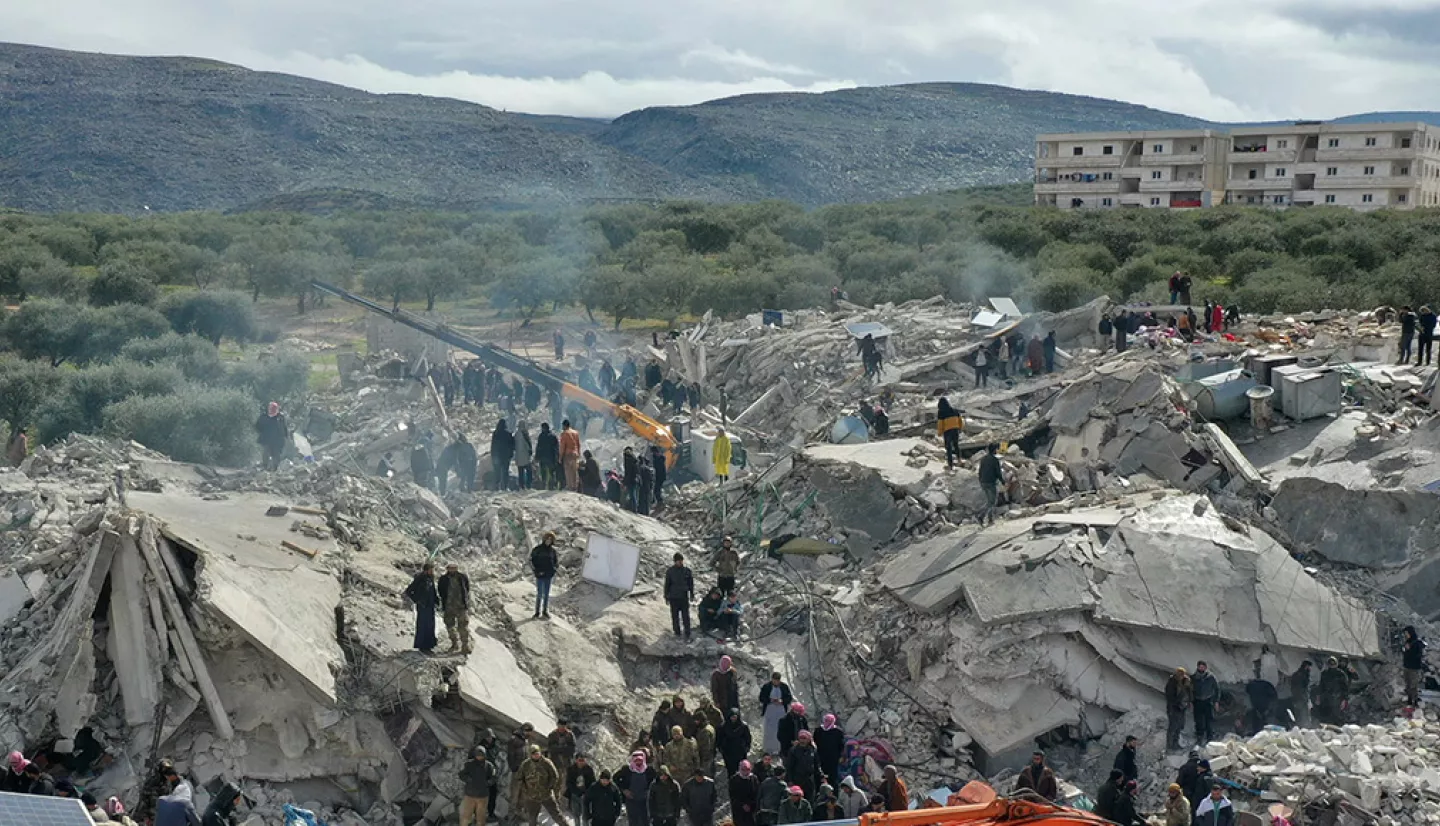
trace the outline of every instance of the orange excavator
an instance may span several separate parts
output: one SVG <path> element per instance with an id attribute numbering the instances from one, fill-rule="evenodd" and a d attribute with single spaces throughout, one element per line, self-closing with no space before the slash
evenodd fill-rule
<path id="1" fill-rule="evenodd" d="M 859 826 L 995 826 L 1002 824 L 1014 826 L 1113 826 L 1113 822 L 1093 813 L 1056 804 L 1027 791 L 1008 797 L 1000 797 L 990 786 L 974 780 L 949 798 L 946 805 L 895 812 L 861 814 L 858 820 Z"/>

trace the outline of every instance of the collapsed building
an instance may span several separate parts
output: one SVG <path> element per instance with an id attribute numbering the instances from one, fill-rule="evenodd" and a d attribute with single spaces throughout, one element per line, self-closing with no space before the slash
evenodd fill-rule
<path id="1" fill-rule="evenodd" d="M 1174 667 L 1207 660 L 1226 688 L 1220 732 L 1242 714 L 1243 684 L 1258 675 L 1280 686 L 1303 658 L 1346 657 L 1365 673 L 1372 694 L 1354 707 L 1390 728 L 1315 732 L 1336 756 L 1325 772 L 1355 776 L 1355 751 L 1384 755 L 1391 782 L 1295 785 L 1326 776 L 1278 750 L 1313 746 L 1303 733 L 1208 747 L 1255 796 L 1394 817 L 1428 812 L 1440 790 L 1419 759 L 1395 760 L 1390 737 L 1423 743 L 1437 731 L 1432 712 L 1392 725 L 1393 627 L 1436 616 L 1434 502 L 1426 467 L 1434 448 L 1423 374 L 1378 365 L 1389 329 L 1368 314 L 1256 320 L 1200 343 L 1155 337 L 1117 355 L 1096 332 L 1105 299 L 1053 316 L 959 306 L 936 300 L 869 309 L 852 307 L 698 325 L 663 343 L 635 342 L 609 355 L 662 363 L 671 376 L 703 386 L 705 404 L 685 417 L 685 429 L 703 434 L 722 424 L 745 440 L 744 469 L 721 486 L 681 474 L 660 519 L 637 516 L 597 499 L 562 492 L 433 492 L 410 481 L 405 455 L 420 433 L 468 432 L 479 447 L 501 414 L 494 407 L 440 407 L 431 389 L 406 378 L 405 358 L 347 359 L 341 391 L 315 400 L 305 417 L 314 454 L 269 474 L 178 464 L 136 445 L 81 438 L 37 450 L 19 470 L 0 472 L 0 664 L 0 731 L 8 744 L 43 753 L 106 794 L 132 795 L 151 761 L 168 754 L 202 786 L 224 778 L 244 784 L 254 825 L 271 822 L 285 802 L 323 810 L 332 823 L 440 822 L 454 809 L 462 756 L 489 728 L 503 741 L 524 721 L 544 732 L 565 717 L 601 765 L 617 765 L 662 699 L 678 692 L 703 695 L 717 657 L 730 654 L 749 686 L 780 669 L 815 712 L 832 711 L 867 750 L 866 778 L 894 761 L 919 789 L 990 778 L 1003 788 L 1036 744 L 1046 744 L 1061 775 L 1092 790 L 1125 734 L 1146 736 L 1145 802 L 1157 802 L 1173 768 L 1163 750 L 1163 683 Z M 709 555 L 725 534 L 745 549 L 746 633 L 736 640 L 675 641 L 657 584 L 672 553 L 686 553 L 702 585 L 713 581 Z M 1330 416 L 1201 421 L 1199 397 L 1257 385 L 1254 359 L 1294 353 L 1343 377 L 1345 404 Z M 413 652 L 413 611 L 400 595 L 424 560 L 457 561 L 472 579 L 471 656 Z M 1057 332 L 1057 372 L 974 384 L 973 354 L 995 336 Z M 528 553 L 546 530 L 559 534 L 562 571 L 549 622 L 532 621 Z M 985 528 L 974 453 L 996 442 L 1005 472 L 1003 519 Z M 635 549 L 631 587 L 586 576 L 594 536 Z M 960 463 L 951 469 L 933 432 L 937 396 L 949 395 L 966 417 Z M 830 440 L 836 422 L 882 400 L 891 421 L 888 437 Z M 595 420 L 585 439 L 608 466 L 637 438 Z M 860 370 L 856 332 L 884 330 L 884 364 L 877 380 Z M 791 535 L 820 540 L 805 556 L 765 552 L 766 541 Z M 387 453 L 394 477 L 374 473 Z"/>

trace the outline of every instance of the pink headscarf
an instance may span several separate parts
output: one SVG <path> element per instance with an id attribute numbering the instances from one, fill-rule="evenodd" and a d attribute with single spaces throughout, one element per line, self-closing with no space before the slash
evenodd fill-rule
<path id="1" fill-rule="evenodd" d="M 792 713 L 804 715 L 805 711 L 805 707 L 801 702 L 792 702 L 790 709 Z"/>
<path id="2" fill-rule="evenodd" d="M 836 716 L 830 712 L 822 716 L 822 728 L 825 730 L 832 730 L 836 724 Z"/>
<path id="3" fill-rule="evenodd" d="M 748 760 L 742 760 L 739 765 L 739 776 L 747 778 L 752 775 L 752 763 Z"/>
<path id="4" fill-rule="evenodd" d="M 11 771 L 16 774 L 22 774 L 29 761 L 25 759 L 20 751 L 11 751 L 7 757 L 7 762 Z"/>
<path id="5" fill-rule="evenodd" d="M 108 815 L 123 815 L 125 812 L 124 806 L 118 798 L 113 796 L 107 799 L 105 806 L 105 810 Z"/>
<path id="6" fill-rule="evenodd" d="M 808 743 L 813 740 L 813 736 L 809 730 L 801 730 L 796 737 L 803 743 Z"/>
<path id="7" fill-rule="evenodd" d="M 726 673 L 730 671 L 732 667 L 732 660 L 730 656 L 726 655 L 720 658 L 718 670 L 722 673 Z"/>
<path id="8" fill-rule="evenodd" d="M 632 771 L 642 773 L 646 771 L 647 767 L 647 759 L 644 751 L 636 751 L 631 754 L 629 764 Z"/>
<path id="9" fill-rule="evenodd" d="M 272 417 L 279 415 L 280 408 L 277 402 L 271 401 L 267 407 L 267 414 Z"/>

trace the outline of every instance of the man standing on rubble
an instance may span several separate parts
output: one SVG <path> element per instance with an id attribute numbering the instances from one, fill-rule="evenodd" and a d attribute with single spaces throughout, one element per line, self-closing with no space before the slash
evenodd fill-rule
<path id="1" fill-rule="evenodd" d="M 1341 668 L 1337 657 L 1329 657 L 1326 666 L 1320 676 L 1317 694 L 1319 701 L 1315 708 L 1316 716 L 1320 722 L 1333 725 L 1342 725 L 1344 721 L 1344 713 L 1351 686 L 1351 677 Z"/>
<path id="2" fill-rule="evenodd" d="M 1196 744 L 1203 745 L 1210 742 L 1214 734 L 1213 729 L 1215 705 L 1219 698 L 1219 689 L 1218 682 L 1213 674 L 1209 672 L 1206 662 L 1198 661 L 1195 675 L 1192 680 L 1193 692 L 1193 702 Z"/>
<path id="3" fill-rule="evenodd" d="M 1412 350 L 1412 344 L 1416 331 L 1417 317 L 1408 304 L 1401 308 L 1399 315 L 1399 321 L 1401 327 L 1399 345 L 1399 357 L 1398 364 L 1404 365 L 1409 363 Z"/>
<path id="4" fill-rule="evenodd" d="M 981 524 L 993 524 L 995 511 L 998 501 L 998 487 L 1002 480 L 1003 473 L 1001 465 L 997 455 L 999 445 L 992 443 L 986 446 L 986 450 L 980 461 L 978 470 L 979 480 L 985 500 L 985 506 L 980 518 Z"/>
<path id="5" fill-rule="evenodd" d="M 437 474 L 440 492 L 442 496 L 446 491 L 449 473 L 453 469 L 459 479 L 461 490 L 467 492 L 475 491 L 475 480 L 478 458 L 474 447 L 463 433 L 457 433 L 454 441 L 443 451 Z"/>
<path id="6" fill-rule="evenodd" d="M 1044 359 L 1044 345 L 1038 335 L 1032 335 L 1026 347 L 1026 358 L 1031 377 L 1042 374 Z"/>
<path id="7" fill-rule="evenodd" d="M 460 572 L 456 563 L 450 561 L 447 565 L 447 573 L 440 578 L 437 589 L 445 624 L 450 641 L 450 651 L 460 650 L 463 655 L 471 654 L 470 638 L 468 627 L 468 612 L 470 600 L 470 586 L 468 575 Z"/>
<path id="8" fill-rule="evenodd" d="M 1302 661 L 1300 667 L 1289 677 L 1289 687 L 1291 695 L 1291 708 L 1296 727 L 1301 728 L 1309 728 L 1311 724 L 1311 681 L 1313 664 L 1309 659 Z"/>
<path id="9" fill-rule="evenodd" d="M 557 773 L 562 766 L 568 769 L 575 760 L 577 745 L 575 735 L 569 728 L 566 720 L 562 718 L 557 720 L 557 726 L 546 738 L 545 750 L 546 755 L 557 768 Z M 557 786 L 559 792 L 563 786 Z"/>
<path id="10" fill-rule="evenodd" d="M 264 457 L 264 470 L 276 472 L 289 435 L 288 422 L 281 410 L 278 402 L 270 401 L 266 410 L 257 420 L 254 427 L 257 434 L 257 440 L 262 449 Z"/>
<path id="11" fill-rule="evenodd" d="M 435 479 L 435 470 L 427 441 L 422 438 L 414 447 L 411 452 L 409 464 L 416 484 L 427 489 L 431 489 Z"/>
<path id="12" fill-rule="evenodd" d="M 569 419 L 565 419 L 562 423 L 562 430 L 559 437 L 559 452 L 565 479 L 565 485 L 567 490 L 578 492 L 580 488 L 579 477 L 579 465 L 581 454 L 581 444 L 579 432 L 574 430 Z"/>
<path id="13" fill-rule="evenodd" d="M 180 776 L 172 766 L 166 779 L 171 783 L 171 791 L 156 802 L 154 826 L 199 826 L 201 819 L 193 804 L 193 788 L 189 781 Z"/>
<path id="14" fill-rule="evenodd" d="M 487 750 L 482 746 L 477 746 L 473 749 L 471 759 L 467 761 L 461 769 L 460 776 L 464 789 L 460 810 L 459 826 L 485 826 L 489 811 L 489 801 L 496 779 L 496 769 L 487 759 Z"/>
<path id="15" fill-rule="evenodd" d="M 664 595 L 670 607 L 673 631 L 676 637 L 682 636 L 682 625 L 684 641 L 689 642 L 691 637 L 690 605 L 694 598 L 694 584 L 692 571 L 684 564 L 683 554 L 675 553 L 673 559 L 673 565 L 667 569 L 664 586 Z"/>
<path id="16" fill-rule="evenodd" d="M 416 627 L 413 648 L 430 655 L 437 643 L 435 627 L 435 610 L 439 600 L 434 574 L 434 565 L 427 561 L 405 591 L 405 595 L 416 607 Z"/>
<path id="17" fill-rule="evenodd" d="M 566 799 L 577 826 L 583 826 L 589 822 L 586 807 L 586 798 L 590 789 L 596 784 L 595 769 L 589 765 L 587 757 L 581 753 L 572 758 L 566 771 L 564 785 Z"/>
<path id="18" fill-rule="evenodd" d="M 730 469 L 732 458 L 732 449 L 731 442 L 724 428 L 717 428 L 717 434 L 712 449 L 712 456 L 715 475 L 722 484 L 726 483 L 730 474 Z"/>
<path id="19" fill-rule="evenodd" d="M 558 553 L 554 546 L 556 535 L 552 532 L 545 532 L 541 543 L 532 549 L 530 562 L 536 579 L 536 601 L 534 618 L 549 618 L 548 604 L 552 582 L 558 568 Z"/>
<path id="20" fill-rule="evenodd" d="M 556 789 L 559 783 L 559 774 L 554 764 L 545 757 L 539 745 L 530 745 L 528 751 L 528 759 L 524 760 L 516 777 L 517 799 L 525 822 L 531 826 L 538 826 L 539 813 L 543 808 L 558 826 L 568 826 L 568 823 L 560 811 L 555 798 Z"/>
<path id="21" fill-rule="evenodd" d="M 1126 737 L 1121 749 L 1117 754 L 1113 763 L 1113 768 L 1120 771 L 1127 782 L 1137 780 L 1138 776 L 1137 754 L 1139 741 L 1137 737 L 1131 735 Z"/>
<path id="22" fill-rule="evenodd" d="M 947 468 L 953 469 L 956 461 L 960 459 L 959 438 L 964 426 L 964 422 L 958 411 L 952 406 L 948 398 L 943 397 L 939 400 L 937 415 L 937 432 L 941 436 L 946 454 Z"/>
<path id="23" fill-rule="evenodd" d="M 715 566 L 717 574 L 717 585 L 723 593 L 728 595 L 735 590 L 739 570 L 741 563 L 739 552 L 734 547 L 732 538 L 727 536 L 722 539 L 720 548 L 715 559 Z"/>
<path id="24" fill-rule="evenodd" d="M 1413 626 L 1407 626 L 1403 632 L 1404 644 L 1402 652 L 1402 664 L 1404 672 L 1404 686 L 1407 705 L 1413 708 L 1419 706 L 1420 694 L 1425 664 L 1424 659 L 1425 643 L 1419 638 L 1418 633 Z"/>
<path id="25" fill-rule="evenodd" d="M 1044 752 L 1038 750 L 1033 752 L 1031 761 L 1020 774 L 1017 780 L 1015 788 L 1017 792 L 1024 789 L 1029 789 L 1048 801 L 1055 801 L 1058 796 L 1058 783 L 1054 772 L 1045 762 Z"/>
<path id="26" fill-rule="evenodd" d="M 1117 315 L 1113 323 L 1114 341 L 1117 353 L 1123 353 L 1127 348 L 1127 338 L 1129 331 L 1130 320 L 1126 310 L 1122 309 Z"/>
<path id="27" fill-rule="evenodd" d="M 1180 737 L 1183 730 L 1186 715 L 1193 701 L 1193 685 L 1184 667 L 1177 667 L 1174 672 L 1167 681 L 1165 689 L 1167 716 L 1167 750 L 1180 750 Z"/>
<path id="28" fill-rule="evenodd" d="M 622 454 L 622 467 L 623 471 L 622 482 L 625 494 L 625 510 L 636 512 L 638 508 L 639 463 L 632 447 L 626 445 Z"/>
<path id="29" fill-rule="evenodd" d="M 1054 330 L 1048 332 L 1042 342 L 1044 365 L 1044 372 L 1048 374 L 1054 372 L 1054 368 L 1057 348 L 1057 343 Z"/>
<path id="30" fill-rule="evenodd" d="M 559 441 L 547 422 L 543 422 L 535 441 L 535 450 L 533 460 L 538 469 L 539 488 L 545 490 L 555 490 L 558 486 L 560 475 L 560 466 Z"/>
<path id="31" fill-rule="evenodd" d="M 490 450 L 493 470 L 497 490 L 509 490 L 509 468 L 515 453 L 515 437 L 509 430 L 506 420 L 502 418 L 498 422 L 491 436 Z"/>
<path id="32" fill-rule="evenodd" d="M 1419 336 L 1419 346 L 1415 363 L 1418 367 L 1422 364 L 1426 366 L 1431 365 L 1431 357 L 1437 322 L 1437 316 L 1428 306 L 1428 304 L 1420 307 L 1418 314 Z"/>

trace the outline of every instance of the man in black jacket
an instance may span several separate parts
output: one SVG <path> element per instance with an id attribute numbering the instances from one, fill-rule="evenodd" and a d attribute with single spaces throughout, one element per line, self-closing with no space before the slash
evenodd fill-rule
<path id="1" fill-rule="evenodd" d="M 1407 626 L 1403 632 L 1403 642 L 1402 661 L 1406 699 L 1408 705 L 1415 708 L 1419 703 L 1419 694 L 1422 683 L 1425 665 L 1424 658 L 1425 643 L 1419 638 L 1418 633 L 1413 626 Z"/>
<path id="2" fill-rule="evenodd" d="M 610 770 L 601 770 L 597 782 L 589 787 L 585 795 L 584 813 L 589 826 L 614 826 L 622 810 L 623 798 L 620 790 L 612 781 L 612 776 Z"/>
<path id="3" fill-rule="evenodd" d="M 684 563 L 683 554 L 675 553 L 673 566 L 667 570 L 664 588 L 664 594 L 670 608 L 673 632 L 677 637 L 681 636 L 683 627 L 683 636 L 686 642 L 691 641 L 691 629 L 690 606 L 694 596 L 694 585 L 692 572 Z"/>
<path id="4" fill-rule="evenodd" d="M 513 435 L 508 429 L 506 420 L 502 418 L 498 422 L 496 427 L 492 433 L 490 451 L 496 487 L 497 490 L 508 490 L 509 468 L 515 452 L 515 440 Z"/>
<path id="5" fill-rule="evenodd" d="M 1001 465 L 997 455 L 998 445 L 993 443 L 986 446 L 986 450 L 980 461 L 978 470 L 979 480 L 986 503 L 985 508 L 980 518 L 982 524 L 994 523 L 994 511 L 998 502 L 998 487 L 1002 480 L 1003 475 Z"/>
<path id="6" fill-rule="evenodd" d="M 1121 772 L 1125 781 L 1138 780 L 1137 760 L 1138 738 L 1133 736 L 1127 736 L 1121 749 L 1117 754 L 1112 767 Z"/>
<path id="7" fill-rule="evenodd" d="M 666 482 L 668 469 L 666 463 L 666 456 L 663 449 L 658 445 L 651 445 L 651 463 L 653 470 L 653 497 L 656 510 L 663 507 L 663 488 Z"/>
<path id="8" fill-rule="evenodd" d="M 716 785 L 712 779 L 706 776 L 702 767 L 696 767 L 691 778 L 682 786 L 682 804 L 688 818 L 690 826 L 713 826 L 716 806 L 718 801 Z"/>
<path id="9" fill-rule="evenodd" d="M 638 508 L 638 494 L 637 487 L 639 479 L 639 464 L 632 447 L 626 446 L 622 455 L 622 465 L 623 469 L 622 482 L 624 488 L 625 502 L 625 509 L 635 513 Z"/>
<path id="10" fill-rule="evenodd" d="M 1417 316 L 1408 304 L 1401 308 L 1399 315 L 1399 321 L 1401 326 L 1399 346 L 1399 356 L 1398 363 L 1402 365 L 1408 364 L 1412 351 L 1412 344 L 1416 330 Z"/>
<path id="11" fill-rule="evenodd" d="M 546 532 L 543 537 L 541 544 L 532 549 L 531 558 L 532 569 L 536 579 L 536 597 L 535 618 L 549 618 L 548 606 L 551 584 L 558 568 L 558 553 L 553 545 L 556 538 L 554 532 Z"/>
<path id="12" fill-rule="evenodd" d="M 1428 366 L 1431 362 L 1432 350 L 1437 322 L 1437 315 L 1427 306 L 1422 306 L 1418 314 L 1419 336 L 1419 344 L 1415 362 L 1417 366 L 1423 364 Z"/>
<path id="13" fill-rule="evenodd" d="M 594 768 L 588 764 L 588 760 L 584 754 L 574 756 L 565 772 L 565 794 L 576 826 L 587 826 L 587 796 L 589 791 L 597 782 Z"/>
<path id="14" fill-rule="evenodd" d="M 1193 691 L 1193 711 L 1195 727 L 1196 744 L 1202 746 L 1213 739 L 1213 726 L 1215 705 L 1219 698 L 1219 689 L 1218 682 L 1204 661 L 1199 661 L 1192 681 Z"/>
<path id="15" fill-rule="evenodd" d="M 264 453 L 264 468 L 269 471 L 277 470 L 288 436 L 288 423 L 277 402 L 271 401 L 266 410 L 257 420 L 254 427 L 257 434 L 257 439 Z"/>
<path id="16" fill-rule="evenodd" d="M 470 636 L 468 630 L 468 611 L 470 604 L 470 584 L 467 575 L 459 571 L 456 563 L 450 561 L 447 565 L 446 573 L 438 580 L 437 589 L 444 620 L 450 640 L 450 651 L 460 649 L 462 654 L 468 655 L 470 651 Z"/>
<path id="17" fill-rule="evenodd" d="M 554 490 L 560 488 L 560 471 L 559 440 L 551 429 L 549 423 L 542 423 L 535 444 L 534 460 L 539 470 L 539 487 L 545 490 Z"/>
<path id="18" fill-rule="evenodd" d="M 464 785 L 464 794 L 460 808 L 460 826 L 485 826 L 488 815 L 491 791 L 496 783 L 496 768 L 487 759 L 488 753 L 484 747 L 476 746 L 472 753 L 472 757 L 462 767 L 459 776 Z"/>
<path id="19" fill-rule="evenodd" d="M 1117 800 L 1125 782 L 1122 772 L 1118 770 L 1112 770 L 1108 779 L 1097 792 L 1093 809 L 1094 814 L 1111 820 L 1116 811 Z"/>

